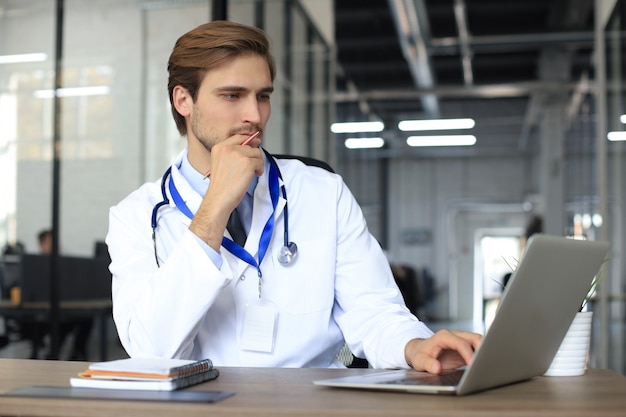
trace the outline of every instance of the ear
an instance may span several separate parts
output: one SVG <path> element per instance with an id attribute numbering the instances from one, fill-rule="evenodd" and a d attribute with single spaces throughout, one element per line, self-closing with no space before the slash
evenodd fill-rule
<path id="1" fill-rule="evenodd" d="M 172 93 L 173 97 L 173 104 L 178 113 L 184 117 L 190 115 L 193 104 L 193 101 L 187 89 L 181 86 L 175 86 Z"/>

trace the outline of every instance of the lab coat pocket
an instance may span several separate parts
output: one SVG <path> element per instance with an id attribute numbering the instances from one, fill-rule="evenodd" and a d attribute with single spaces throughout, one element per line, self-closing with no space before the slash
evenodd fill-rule
<path id="1" fill-rule="evenodd" d="M 278 262 L 281 247 L 273 249 L 272 257 L 274 274 L 264 278 L 264 295 L 288 314 L 306 314 L 331 309 L 334 301 L 334 279 L 335 263 L 333 254 L 326 253 L 329 243 L 323 239 L 298 242 L 298 255 L 290 264 L 284 265 Z"/>

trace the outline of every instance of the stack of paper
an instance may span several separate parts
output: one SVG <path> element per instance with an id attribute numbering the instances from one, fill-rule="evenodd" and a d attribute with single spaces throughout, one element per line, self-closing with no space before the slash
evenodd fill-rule
<path id="1" fill-rule="evenodd" d="M 70 384 L 75 387 L 119 389 L 171 391 L 197 384 L 217 378 L 219 374 L 218 370 L 214 368 L 210 359 L 198 361 L 177 359 L 129 358 L 118 360 L 93 363 L 77 377 L 70 378 Z"/>

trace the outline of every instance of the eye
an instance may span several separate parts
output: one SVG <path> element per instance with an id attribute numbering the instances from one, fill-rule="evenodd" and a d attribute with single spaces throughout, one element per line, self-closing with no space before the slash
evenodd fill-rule
<path id="1" fill-rule="evenodd" d="M 235 93 L 225 93 L 223 96 L 227 99 L 231 100 L 235 100 L 235 99 L 239 98 L 239 94 Z"/>

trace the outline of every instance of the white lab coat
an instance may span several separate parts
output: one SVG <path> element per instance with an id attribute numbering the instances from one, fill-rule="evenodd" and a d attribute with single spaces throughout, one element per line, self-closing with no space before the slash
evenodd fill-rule
<path id="1" fill-rule="evenodd" d="M 283 266 L 276 260 L 283 243 L 283 217 L 285 202 L 281 195 L 275 214 L 274 230 L 268 251 L 262 263 L 262 300 L 274 306 L 278 313 L 274 347 L 270 353 L 240 349 L 245 305 L 259 301 L 257 270 L 222 248 L 223 266 L 218 270 L 189 229 L 190 220 L 171 202 L 159 210 L 156 243 L 161 268 L 155 262 L 150 218 L 154 206 L 162 200 L 161 181 L 145 184 L 111 209 L 107 242 L 111 257 L 113 315 L 122 345 L 130 356 L 149 356 L 192 359 L 211 358 L 216 365 L 280 367 L 342 367 L 336 356 L 345 340 L 356 356 L 365 357 L 374 368 L 407 367 L 404 355 L 405 344 L 412 338 L 432 336 L 432 332 L 409 312 L 395 283 L 386 259 L 378 243 L 369 233 L 360 208 L 340 176 L 295 160 L 278 160 L 288 199 L 289 221 L 289 239 L 298 245 L 298 257 L 291 265 Z M 252 225 L 244 248 L 258 260 L 258 244 L 262 229 L 272 212 L 268 186 L 269 161 L 255 189 Z M 203 199 L 189 185 L 178 171 L 184 151 L 172 165 L 172 177 L 179 192 L 194 214 Z"/>

